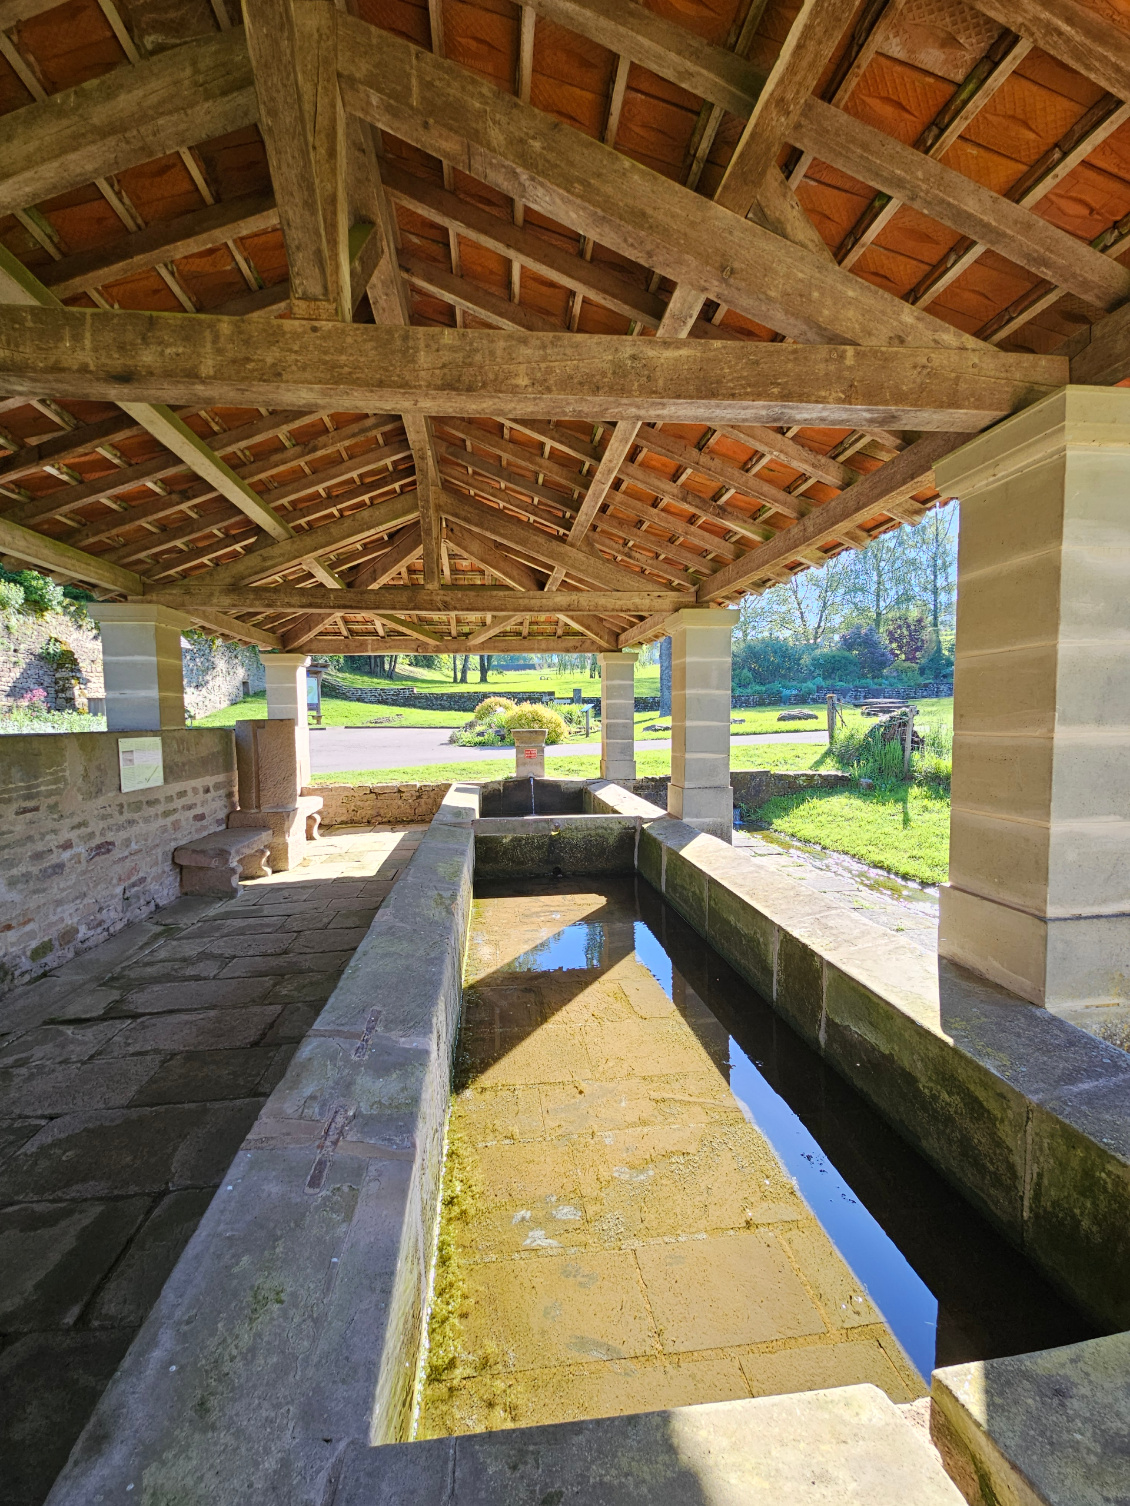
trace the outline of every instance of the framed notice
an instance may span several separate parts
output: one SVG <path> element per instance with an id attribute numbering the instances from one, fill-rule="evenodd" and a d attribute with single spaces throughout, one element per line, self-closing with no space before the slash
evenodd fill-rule
<path id="1" fill-rule="evenodd" d="M 119 761 L 121 781 L 122 793 L 164 785 L 162 744 L 161 737 L 119 738 Z"/>

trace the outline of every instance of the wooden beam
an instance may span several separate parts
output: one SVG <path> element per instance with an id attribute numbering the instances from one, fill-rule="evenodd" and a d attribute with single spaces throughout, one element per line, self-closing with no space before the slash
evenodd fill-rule
<path id="1" fill-rule="evenodd" d="M 0 308 L 0 386 L 11 393 L 113 401 L 138 400 L 375 412 L 478 414 L 665 422 L 716 420 L 758 424 L 977 430 L 1059 387 L 1067 378 L 1067 364 L 1057 357 L 1010 354 L 981 345 L 976 351 L 746 342 L 725 344 L 602 336 L 538 336 L 507 332 L 378 328 L 292 320 L 260 322 L 133 312 L 8 306 Z"/>
<path id="2" fill-rule="evenodd" d="M 311 639 L 316 637 L 325 625 L 336 617 L 337 613 L 316 612 L 307 614 L 282 632 L 279 645 L 283 651 L 292 652 L 308 644 Z"/>
<path id="3" fill-rule="evenodd" d="M 293 530 L 274 510 L 272 506 L 235 473 L 212 449 L 166 406 L 118 400 L 121 407 L 198 476 L 231 502 L 276 540 L 291 538 Z"/>
<path id="4" fill-rule="evenodd" d="M 117 592 L 140 594 L 144 587 L 143 579 L 134 572 L 103 560 L 0 517 L 0 554 L 10 555 L 46 571 L 60 573 L 83 584 L 99 586 Z"/>
<path id="5" fill-rule="evenodd" d="M 439 479 L 434 449 L 434 441 L 430 419 L 418 413 L 405 413 L 404 418 L 406 433 L 412 448 L 417 480 L 417 497 L 421 529 L 422 551 L 425 585 L 432 589 L 439 586 L 441 578 L 440 547 L 441 529 L 438 501 Z"/>
<path id="6" fill-rule="evenodd" d="M 508 96 L 473 74 L 355 18 L 338 15 L 339 65 L 342 91 L 348 110 L 449 162 L 465 164 L 468 171 L 541 212 L 785 334 L 804 341 L 841 340 L 976 349 L 977 341 L 913 309 L 801 247 L 782 257 L 780 237 L 736 216 L 608 147 Z"/>
<path id="7" fill-rule="evenodd" d="M 531 592 L 543 590 L 543 584 L 529 567 L 498 549 L 495 545 L 478 532 L 447 519 L 447 534 L 449 543 L 455 550 L 515 589 Z"/>
<path id="8" fill-rule="evenodd" d="M 256 492 L 245 482 L 166 405 L 117 400 L 123 411 L 182 461 L 195 473 L 276 539 L 290 538 L 292 530 Z M 0 244 L 0 300 L 13 307 L 61 312 L 58 298 Z"/>
<path id="9" fill-rule="evenodd" d="M 398 255 L 399 264 L 411 284 L 475 316 L 489 321 L 501 328 L 537 332 L 554 332 L 564 328 L 561 323 L 493 292 L 479 287 L 462 276 L 458 276 L 425 258 L 402 251 Z"/>
<path id="10" fill-rule="evenodd" d="M 136 273 L 222 244 L 226 241 L 276 228 L 280 219 L 272 194 L 259 194 L 216 203 L 169 220 L 159 221 L 107 247 L 68 256 L 41 269 L 40 280 L 62 300 L 91 287 L 101 287 L 128 278 Z"/>
<path id="11" fill-rule="evenodd" d="M 858 0 L 803 0 L 767 81 L 759 95 L 715 195 L 715 202 L 744 217 L 758 198 L 763 185 L 789 137 L 789 131 L 803 103 L 812 92 L 858 6 Z"/>
<path id="12" fill-rule="evenodd" d="M 977 0 L 977 7 L 1002 25 L 1018 33 L 1053 57 L 1123 100 L 1130 100 L 1130 51 L 1125 30 L 1080 0 Z"/>
<path id="13" fill-rule="evenodd" d="M 618 634 L 616 629 L 610 626 L 599 617 L 592 614 L 559 612 L 560 619 L 571 624 L 580 632 L 587 635 L 598 643 L 603 650 L 615 650 L 618 646 Z"/>
<path id="14" fill-rule="evenodd" d="M 740 560 L 714 573 L 699 589 L 699 601 L 704 604 L 741 590 L 779 565 L 800 557 L 800 552 L 837 537 L 841 530 L 884 512 L 891 516 L 890 508 L 933 486 L 933 467 L 938 460 L 965 442 L 966 437 L 959 433 L 934 433 L 919 439 L 886 464 L 861 479 L 830 502 L 814 508 L 806 517 L 780 534 L 775 540 L 751 551 Z"/>
<path id="15" fill-rule="evenodd" d="M 733 113 L 745 117 L 765 81 L 765 75 L 742 58 L 706 42 L 701 36 L 627 0 L 522 0 L 537 13 L 616 53 L 621 54 L 691 92 L 720 104 Z"/>
<path id="16" fill-rule="evenodd" d="M 299 563 L 308 564 L 320 555 L 333 552 L 373 534 L 391 529 L 413 517 L 416 511 L 416 498 L 412 492 L 365 508 L 329 523 L 291 536 L 277 543 L 263 545 L 246 553 L 238 559 L 216 567 L 207 574 L 212 585 L 230 585 L 267 579 Z"/>
<path id="17" fill-rule="evenodd" d="M 761 502 L 791 518 L 800 517 L 808 505 L 754 474 L 743 471 L 740 466 L 708 451 L 703 451 L 674 436 L 663 433 L 656 427 L 644 425 L 639 432 L 639 443 L 644 449 L 694 471 L 740 494 Z"/>
<path id="18" fill-rule="evenodd" d="M 597 554 L 564 542 L 545 531 L 506 514 L 499 509 L 483 505 L 444 489 L 438 501 L 444 516 L 469 527 L 504 545 L 512 545 L 562 571 L 608 590 L 635 590 L 637 580 L 646 590 L 649 584 L 643 578 L 610 563 Z"/>
<path id="19" fill-rule="evenodd" d="M 285 240 L 290 274 L 292 312 L 297 318 L 344 319 L 350 317 L 345 169 L 345 125 L 336 79 L 335 13 L 330 6 L 282 0 L 244 0 L 244 20 L 259 107 L 259 117 Z"/>
<path id="20" fill-rule="evenodd" d="M 197 611 L 190 614 L 198 624 L 225 638 L 234 638 L 259 647 L 271 650 L 282 650 L 286 648 L 285 636 L 263 630 L 220 612 Z"/>
<path id="21" fill-rule="evenodd" d="M 243 29 L 185 43 L 133 66 L 118 69 L 0 117 L 0 163 L 4 163 L 0 192 L 0 215 L 10 213 L 187 146 L 240 129 L 256 120 L 257 105 Z"/>
<path id="22" fill-rule="evenodd" d="M 645 642 L 660 635 L 660 630 L 670 616 L 671 612 L 659 612 L 619 634 L 618 647 L 622 649 L 628 648 L 637 643 Z"/>
<path id="23" fill-rule="evenodd" d="M 149 585 L 133 577 L 144 590 L 144 600 L 166 602 L 188 612 L 195 607 L 264 613 L 315 610 L 362 614 L 393 611 L 439 615 L 451 614 L 480 616 L 486 613 L 514 613 L 548 615 L 569 611 L 640 615 L 687 606 L 688 593 L 658 589 L 646 582 L 640 591 L 564 590 L 548 599 L 544 592 L 526 592 L 483 587 L 383 587 L 377 592 L 294 586 L 261 587 L 209 584 L 209 578 L 160 586 Z"/>
<path id="24" fill-rule="evenodd" d="M 365 562 L 347 585 L 353 590 L 373 589 L 383 585 L 408 564 L 418 558 L 422 550 L 420 525 L 416 521 L 388 540 L 390 547 L 376 558 Z"/>
<path id="25" fill-rule="evenodd" d="M 469 634 L 465 641 L 468 648 L 485 645 L 509 628 L 522 621 L 525 614 L 516 614 L 492 620 L 489 625 Z"/>
<path id="26" fill-rule="evenodd" d="M 721 433 L 814 478 L 841 489 L 858 479 L 858 472 L 834 459 L 810 449 L 804 444 L 764 427 L 728 425 L 716 425 Z"/>
<path id="27" fill-rule="evenodd" d="M 512 652 L 516 650 L 525 653 L 598 652 L 603 646 L 599 641 L 573 634 L 559 638 L 547 637 L 494 636 L 484 639 L 476 633 L 467 637 L 448 638 L 434 645 L 437 652 L 448 655 L 467 652 L 473 646 L 475 652 Z M 418 651 L 420 640 L 416 638 L 360 636 L 320 637 L 305 644 L 309 652 L 324 654 L 360 654 L 413 653 Z M 520 622 L 524 613 L 513 619 Z"/>
<path id="28" fill-rule="evenodd" d="M 1130 271 L 1046 220 L 914 148 L 817 99 L 806 100 L 788 133 L 792 141 L 811 155 L 910 205 L 920 212 L 990 247 L 1012 262 L 1077 294 L 1090 304 L 1109 310 L 1130 297 Z"/>
<path id="29" fill-rule="evenodd" d="M 1130 304 L 1095 324 L 1085 327 L 1061 347 L 1059 353 L 1070 358 L 1070 379 L 1072 383 L 1088 385 L 1117 385 L 1130 380 Z"/>
<path id="30" fill-rule="evenodd" d="M 408 635 L 425 644 L 436 644 L 444 642 L 444 634 L 435 630 L 384 612 L 373 612 L 375 616 L 381 621 L 386 623 L 398 632 Z"/>
<path id="31" fill-rule="evenodd" d="M 391 198 L 447 229 L 469 235 L 485 247 L 629 319 L 657 329 L 665 308 L 664 300 L 609 269 L 563 249 L 528 228 L 515 226 L 488 210 L 389 164 L 383 175 Z"/>

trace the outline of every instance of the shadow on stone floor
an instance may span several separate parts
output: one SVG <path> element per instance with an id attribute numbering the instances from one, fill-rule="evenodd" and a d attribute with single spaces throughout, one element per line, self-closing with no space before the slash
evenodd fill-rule
<path id="1" fill-rule="evenodd" d="M 0 1506 L 38 1506 L 195 1228 L 231 1160 L 420 839 L 420 829 L 335 829 L 301 868 L 245 885 L 235 901 L 183 898 L 45 977 L 0 998 L 0 1458 Z"/>

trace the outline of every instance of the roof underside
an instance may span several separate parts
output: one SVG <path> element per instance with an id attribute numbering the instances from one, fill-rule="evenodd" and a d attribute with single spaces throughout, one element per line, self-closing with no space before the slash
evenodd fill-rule
<path id="1" fill-rule="evenodd" d="M 1057 352 L 1081 353 L 1130 292 L 1130 0 L 986 0 L 980 10 L 959 0 L 695 0 L 535 0 L 358 0 L 338 13 L 324 0 L 246 0 L 254 89 L 215 81 L 248 53 L 237 0 L 0 0 L 0 210 L 0 243 L 30 277 L 17 302 L 106 311 L 81 329 L 120 330 L 140 369 L 128 412 L 114 402 L 110 358 L 28 356 L 41 317 L 40 345 L 78 351 L 79 315 L 0 313 L 0 559 L 87 583 L 101 595 L 169 602 L 213 630 L 275 648 L 339 651 L 618 648 L 654 637 L 680 605 L 726 605 L 921 516 L 939 501 L 932 464 L 970 433 L 1069 379 Z M 342 333 L 310 293 L 301 222 L 313 202 L 333 262 L 335 225 L 346 233 L 353 324 L 445 330 L 444 357 L 467 362 L 469 391 L 379 370 L 366 388 L 293 380 L 291 366 Z M 858 346 L 874 308 L 877 346 L 924 348 L 1008 387 L 1008 400 L 879 402 L 862 397 L 769 403 L 768 361 L 808 361 L 812 345 Z M 285 37 L 313 3 L 336 31 L 348 157 L 339 218 L 326 208 L 325 169 L 306 195 L 284 160 L 285 88 L 262 58 L 291 58 L 300 94 L 305 58 Z M 690 240 L 721 204 L 760 256 L 771 232 L 783 272 L 813 267 L 813 335 L 802 308 L 770 325 L 737 270 L 733 300 L 690 291 L 682 267 L 727 279 Z M 562 163 L 606 163 L 576 138 L 603 144 L 646 171 L 625 179 L 623 216 L 506 149 L 555 122 Z M 724 395 L 658 402 L 669 377 L 632 356 L 655 333 L 687 338 L 670 356 L 698 374 L 717 361 Z M 74 102 L 111 145 L 64 149 L 6 173 L 4 143 L 53 142 L 45 112 Z M 471 114 L 483 83 L 509 98 L 492 142 L 437 156 L 459 133 L 460 78 Z M 213 90 L 193 119 L 232 127 L 152 156 L 152 143 L 176 141 L 161 88 Z M 406 58 L 437 91 L 424 122 L 361 55 L 374 30 L 397 78 Z M 608 381 L 564 394 L 556 351 L 608 351 Z M 430 342 L 357 345 L 362 369 L 429 358 Z M 684 222 L 688 239 L 657 267 L 640 258 L 663 239 L 648 217 Z M 734 191 L 758 150 L 761 131 L 771 180 L 754 176 L 749 217 Z M 501 330 L 525 365 L 522 387 L 485 336 Z M 190 55 L 217 59 L 208 84 L 171 71 Z M 279 379 L 235 381 L 244 349 Z M 211 328 L 227 357 L 187 370 Z M 314 162 L 323 163 L 322 110 L 307 109 Z M 1076 380 L 1125 381 L 1118 367 L 1070 369 Z M 842 326 L 818 298 L 851 306 L 875 289 Z M 692 64 L 726 81 L 694 93 Z M 127 312 L 173 315 L 138 328 Z M 474 370 L 494 399 L 475 406 Z M 214 403 L 176 398 L 213 389 Z"/>

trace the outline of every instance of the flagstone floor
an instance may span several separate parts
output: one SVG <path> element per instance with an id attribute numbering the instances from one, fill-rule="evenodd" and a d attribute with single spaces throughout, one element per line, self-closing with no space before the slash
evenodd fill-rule
<path id="1" fill-rule="evenodd" d="M 302 867 L 245 885 L 235 901 L 184 897 L 50 974 L 0 998 L 0 1459 L 0 1506 L 39 1506 L 88 1416 L 199 1221 L 223 1173 L 419 841 L 425 827 L 336 828 L 317 844 Z"/>

